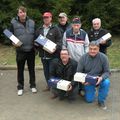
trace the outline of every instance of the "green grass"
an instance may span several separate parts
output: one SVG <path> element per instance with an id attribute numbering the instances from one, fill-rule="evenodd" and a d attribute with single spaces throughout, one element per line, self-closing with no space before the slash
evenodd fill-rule
<path id="1" fill-rule="evenodd" d="M 15 65 L 16 64 L 16 60 L 15 49 L 13 46 L 9 46 L 1 45 L 0 43 L 0 65 Z M 37 54 L 35 61 L 36 65 L 40 65 L 41 64 L 39 56 Z"/>
<path id="2" fill-rule="evenodd" d="M 120 37 L 113 37 L 112 40 L 113 41 L 112 46 L 109 47 L 107 52 L 109 60 L 111 70 L 112 69 L 120 69 Z M 8 46 L 0 45 L 0 65 L 14 65 L 16 64 L 15 57 L 15 48 L 11 46 Z M 41 64 L 40 59 L 37 54 L 36 59 L 36 65 L 40 65 Z"/>
<path id="3" fill-rule="evenodd" d="M 110 63 L 110 68 L 119 68 L 120 70 L 120 37 L 115 37 L 111 40 L 113 40 L 112 47 L 111 45 L 108 49 L 108 56 Z"/>

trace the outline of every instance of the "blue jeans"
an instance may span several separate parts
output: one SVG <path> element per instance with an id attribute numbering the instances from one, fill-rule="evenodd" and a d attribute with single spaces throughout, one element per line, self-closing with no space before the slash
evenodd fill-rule
<path id="1" fill-rule="evenodd" d="M 98 102 L 102 103 L 105 102 L 107 96 L 109 91 L 110 84 L 110 80 L 108 78 L 104 80 L 100 83 L 98 91 Z M 96 86 L 92 85 L 86 85 L 84 86 L 85 92 L 85 98 L 86 102 L 90 103 L 94 101 L 96 96 L 95 97 Z"/>
<path id="2" fill-rule="evenodd" d="M 47 84 L 48 86 L 49 74 L 50 64 L 52 59 L 47 59 L 41 58 L 41 62 L 42 60 L 44 74 Z"/>

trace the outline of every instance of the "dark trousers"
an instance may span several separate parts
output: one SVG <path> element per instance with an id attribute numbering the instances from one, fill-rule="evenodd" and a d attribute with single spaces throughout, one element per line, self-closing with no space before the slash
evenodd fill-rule
<path id="1" fill-rule="evenodd" d="M 67 92 L 56 88 L 52 88 L 52 93 L 58 96 L 61 100 L 65 98 L 66 97 L 70 100 L 75 100 L 78 93 L 78 85 L 77 85 L 73 87 L 71 91 L 67 91 Z"/>
<path id="2" fill-rule="evenodd" d="M 48 87 L 49 74 L 50 64 L 52 59 L 47 59 L 41 58 L 41 59 L 43 66 L 44 75 L 46 80 L 47 85 Z"/>
<path id="3" fill-rule="evenodd" d="M 24 71 L 25 63 L 27 60 L 27 64 L 29 72 L 29 76 L 30 80 L 29 79 L 30 87 L 31 88 L 36 87 L 35 80 L 35 52 L 33 51 L 29 51 L 31 52 L 16 52 L 16 56 L 17 68 L 17 73 L 18 87 L 17 85 L 18 90 L 23 89 L 24 89 Z"/>

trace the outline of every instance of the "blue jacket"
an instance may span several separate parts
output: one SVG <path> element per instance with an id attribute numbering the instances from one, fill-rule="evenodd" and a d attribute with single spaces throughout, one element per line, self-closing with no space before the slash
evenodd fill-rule
<path id="1" fill-rule="evenodd" d="M 86 53 L 87 52 L 88 52 L 89 41 L 87 33 L 82 29 L 81 28 L 78 34 L 74 34 L 72 28 L 68 30 L 64 33 L 63 40 L 63 47 L 62 45 L 63 49 L 66 48 L 67 48 L 70 54 L 71 58 L 78 62 L 82 55 Z"/>

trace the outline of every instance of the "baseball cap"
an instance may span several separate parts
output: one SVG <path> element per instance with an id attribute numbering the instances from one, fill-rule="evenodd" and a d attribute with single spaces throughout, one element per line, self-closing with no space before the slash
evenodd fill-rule
<path id="1" fill-rule="evenodd" d="M 43 17 L 52 17 L 52 13 L 50 12 L 45 12 L 43 15 Z"/>
<path id="2" fill-rule="evenodd" d="M 65 13 L 61 13 L 60 12 L 59 17 L 67 17 L 67 14 Z"/>
<path id="3" fill-rule="evenodd" d="M 81 21 L 79 17 L 75 17 L 74 19 L 73 17 L 72 24 L 81 24 Z"/>

